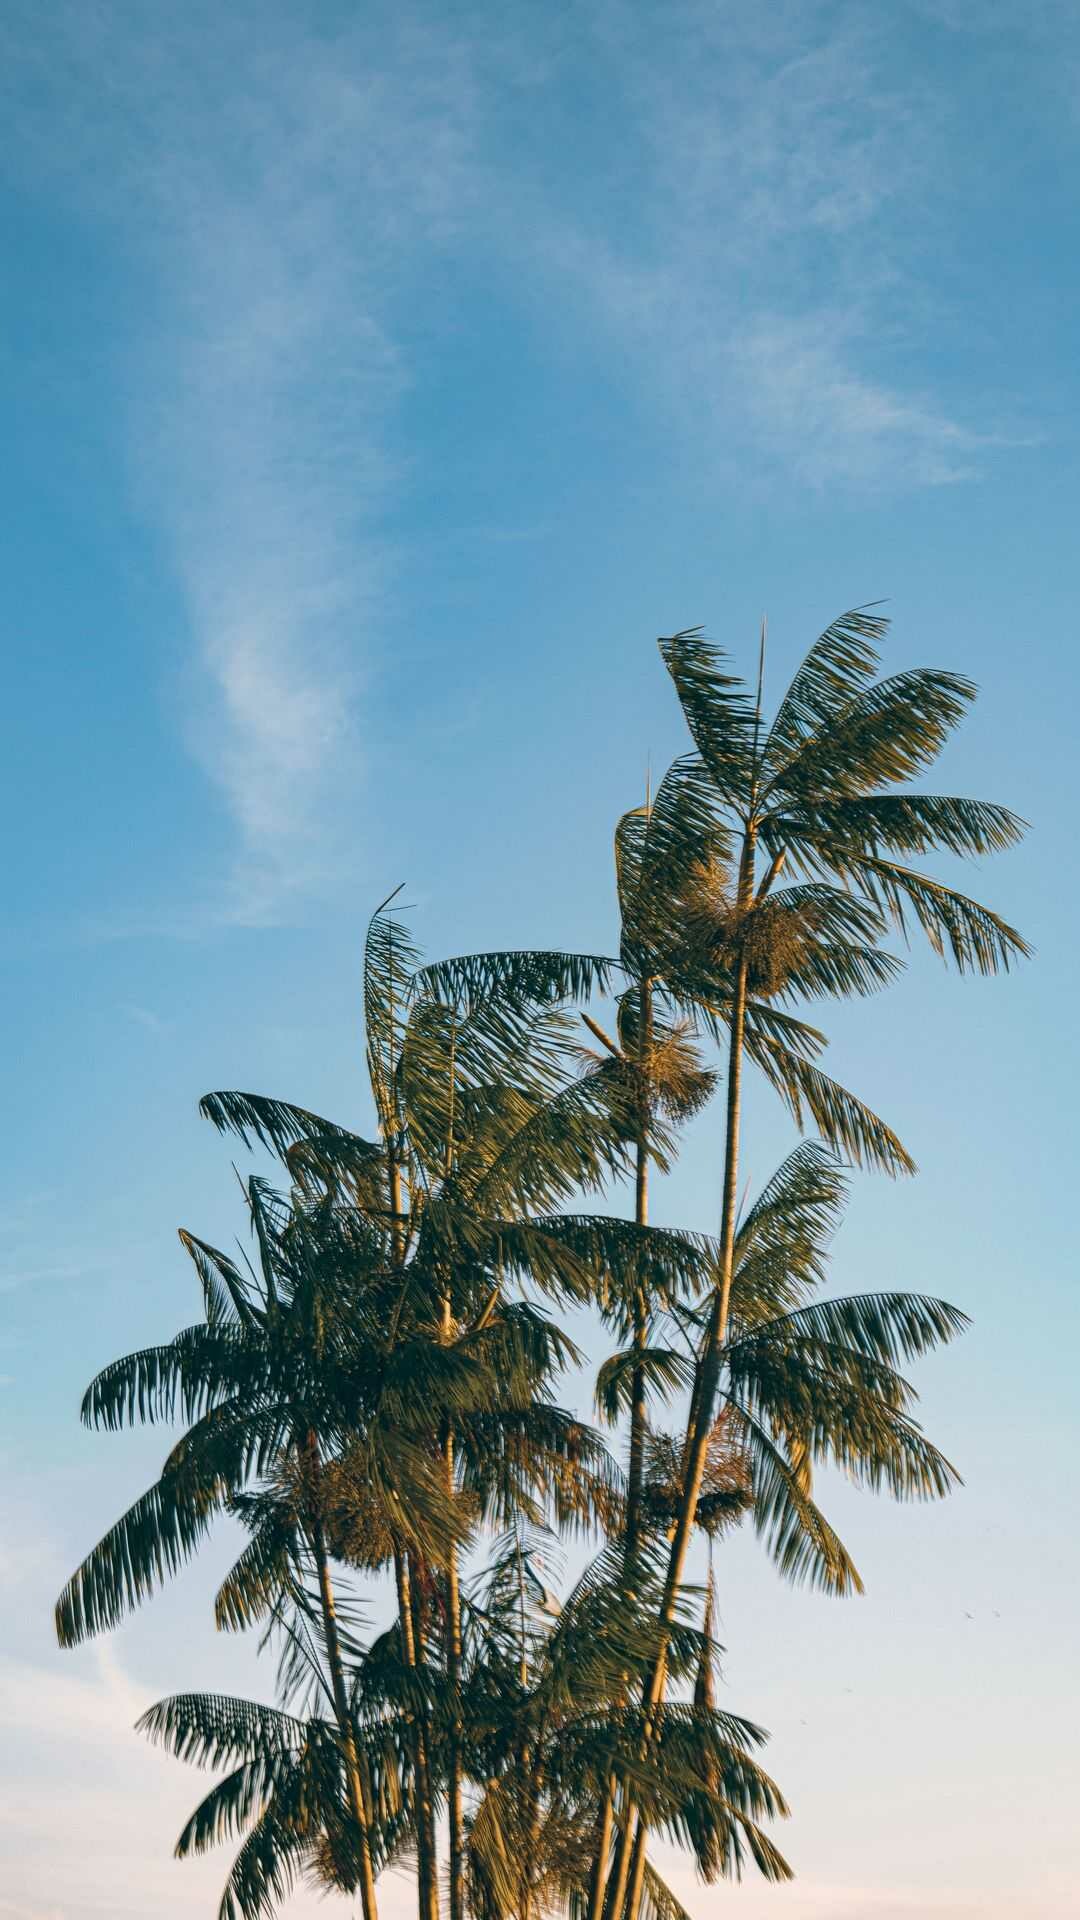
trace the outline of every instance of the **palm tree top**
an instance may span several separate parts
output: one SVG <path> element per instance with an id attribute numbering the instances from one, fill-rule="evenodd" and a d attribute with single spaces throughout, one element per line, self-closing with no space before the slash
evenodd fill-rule
<path id="1" fill-rule="evenodd" d="M 869 606 L 845 612 L 817 638 L 768 723 L 762 711 L 760 670 L 756 696 L 731 669 L 729 655 L 693 627 L 658 641 L 697 751 L 687 775 L 707 778 L 739 864 L 730 884 L 744 909 L 762 904 L 783 870 L 813 882 L 837 884 L 874 914 L 882 931 L 888 921 L 905 934 L 912 923 L 921 927 L 935 950 L 963 971 L 1003 971 L 1031 951 L 1020 935 L 995 913 L 896 859 L 937 850 L 966 858 L 1003 850 L 1016 843 L 1028 824 L 1002 804 L 949 795 L 895 791 L 931 767 L 977 694 L 967 676 L 936 668 L 908 669 L 884 678 L 876 678 L 889 621 Z M 763 879 L 748 889 L 746 883 L 756 847 L 768 862 Z"/>

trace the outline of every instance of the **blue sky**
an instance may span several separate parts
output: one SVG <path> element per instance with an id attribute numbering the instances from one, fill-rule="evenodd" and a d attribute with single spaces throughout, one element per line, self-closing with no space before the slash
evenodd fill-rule
<path id="1" fill-rule="evenodd" d="M 212 1568 L 200 1568 L 105 1646 L 62 1657 L 51 1648 L 50 1601 L 73 1562 L 157 1464 L 159 1440 L 84 1436 L 74 1414 L 88 1374 L 118 1351 L 171 1331 L 194 1304 L 175 1226 L 224 1239 L 238 1224 L 230 1154 L 194 1112 L 209 1086 L 266 1088 L 363 1124 L 357 960 L 365 912 L 404 878 L 429 952 L 553 939 L 599 949 L 612 942 L 611 825 L 683 741 L 653 636 L 698 621 L 749 662 L 766 611 L 773 686 L 842 606 L 888 595 L 896 664 L 946 663 L 978 679 L 983 697 L 942 766 L 943 785 L 1008 801 L 1035 824 L 1029 842 L 974 883 L 1035 941 L 1038 960 L 1008 982 L 956 983 L 920 955 L 887 1000 L 830 1017 L 831 1067 L 895 1122 L 923 1170 L 901 1188 L 859 1180 L 835 1257 L 838 1286 L 916 1284 L 972 1311 L 974 1333 L 921 1371 L 928 1425 L 965 1472 L 966 1491 L 938 1510 L 896 1511 L 836 1488 L 832 1501 L 869 1583 L 867 1598 L 842 1605 L 784 1592 L 749 1540 L 726 1550 L 721 1591 L 730 1703 L 773 1728 L 770 1763 L 793 1802 L 794 1889 L 731 1894 L 748 1918 L 1057 1920 L 1072 1908 L 1075 1532 L 1074 1082 L 1075 551 L 1080 21 L 1062 0 L 772 5 L 483 5 L 158 7 L 9 2 L 0 28 L 3 489 L 6 670 L 4 1001 L 8 1016 L 0 1284 L 4 1637 L 0 1915 L 35 1920 L 207 1912 L 224 1864 L 174 1865 L 168 1849 L 198 1782 L 129 1733 L 138 1710 L 170 1686 L 270 1683 L 208 1629 Z M 715 1225 L 716 1115 L 696 1126 L 660 1217 Z M 747 1171 L 762 1181 L 791 1141 L 781 1118 L 751 1100 Z M 684 1883 L 692 1912 L 717 1897 Z"/>

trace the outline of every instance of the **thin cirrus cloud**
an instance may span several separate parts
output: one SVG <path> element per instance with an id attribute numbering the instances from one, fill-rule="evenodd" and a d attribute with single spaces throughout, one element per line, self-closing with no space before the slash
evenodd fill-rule
<path id="1" fill-rule="evenodd" d="M 889 20 L 834 5 L 778 6 L 759 16 L 684 0 L 670 8 L 662 58 L 657 58 L 653 20 L 617 9 L 606 10 L 603 52 L 632 159 L 635 220 L 613 234 L 609 208 L 632 187 L 618 168 L 600 175 L 600 190 L 575 221 L 550 208 L 542 243 L 555 272 L 576 286 L 597 323 L 622 344 L 654 400 L 675 414 L 721 478 L 737 464 L 741 484 L 876 488 L 953 484 L 976 477 L 988 448 L 1030 440 L 954 411 L 921 381 L 904 383 L 888 370 L 889 356 L 916 362 L 942 318 L 923 254 L 924 233 L 942 219 L 940 184 L 947 151 L 945 87 L 898 55 Z"/>
<path id="2" fill-rule="evenodd" d="M 240 44 L 222 79 L 220 36 L 195 32 L 188 22 L 178 69 L 153 114 L 140 116 L 146 197 L 136 244 L 144 246 L 166 294 L 167 321 L 148 333 L 131 402 L 138 449 L 133 470 L 179 584 L 195 649 L 195 671 L 182 676 L 181 706 L 188 745 L 223 795 L 238 834 L 238 858 L 218 912 L 237 922 L 271 921 L 340 872 L 345 850 L 332 825 L 363 764 L 357 723 L 372 640 L 384 614 L 389 555 L 379 522 L 399 489 L 399 464 L 391 449 L 393 409 L 409 379 L 389 323 L 395 295 L 419 251 L 441 243 L 465 197 L 467 97 L 449 50 L 400 42 L 382 71 L 365 54 L 289 30 Z"/>
<path id="3" fill-rule="evenodd" d="M 373 10 L 357 24 L 330 31 L 316 9 L 190 7 L 173 20 L 122 3 L 51 8 L 47 22 L 17 0 L 7 30 L 22 159 L 106 224 L 152 289 L 123 378 L 133 492 L 172 570 L 191 646 L 175 677 L 175 712 L 189 748 L 222 798 L 236 855 L 212 898 L 154 917 L 159 931 L 184 932 L 213 919 L 256 925 L 288 917 L 357 858 L 341 823 L 358 818 L 366 692 L 381 663 L 397 572 L 388 513 L 407 496 L 409 459 L 399 403 L 417 379 L 438 381 L 438 319 L 420 342 L 404 317 L 446 256 L 498 299 L 500 276 L 513 275 L 515 299 L 557 323 L 581 365 L 615 345 L 629 404 L 701 448 L 718 484 L 737 462 L 741 482 L 823 487 L 955 484 L 973 476 L 1002 433 L 888 367 L 890 346 L 911 367 L 936 318 L 917 241 L 941 166 L 944 116 L 933 81 L 903 60 L 890 25 L 853 6 L 780 4 L 759 20 L 737 7 L 678 0 L 662 15 L 592 0 L 549 17 L 531 10 Z M 119 915 L 114 931 L 151 923 Z"/>
<path id="4" fill-rule="evenodd" d="M 53 183 L 112 242 L 150 291 L 121 375 L 132 495 L 173 575 L 191 647 L 175 673 L 170 704 L 190 749 L 220 793 L 234 830 L 235 863 L 215 896 L 163 913 L 111 913 L 96 930 L 103 935 L 151 929 L 178 934 L 218 921 L 260 925 L 289 915 L 298 900 L 338 876 L 347 851 L 332 825 L 363 772 L 359 718 L 374 634 L 385 616 L 390 549 L 380 523 L 399 493 L 402 466 L 393 448 L 393 412 L 411 378 L 393 334 L 392 311 L 419 259 L 448 240 L 468 199 L 470 84 L 451 39 L 415 32 L 405 20 L 334 40 L 283 10 L 189 8 L 174 18 L 109 4 L 90 10 L 63 5 L 7 34 L 20 71 L 13 111 L 24 171 Z"/>

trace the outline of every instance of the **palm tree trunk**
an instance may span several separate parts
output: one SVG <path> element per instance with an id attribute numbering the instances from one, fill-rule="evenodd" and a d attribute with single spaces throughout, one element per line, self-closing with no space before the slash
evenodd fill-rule
<path id="1" fill-rule="evenodd" d="M 661 1643 L 642 1695 L 648 1741 L 649 1719 L 663 1700 L 667 1674 L 667 1645 L 689 1550 L 706 1461 L 727 1326 L 734 1260 L 741 1108 L 741 1074 L 748 980 L 748 959 L 744 949 L 738 959 L 729 1026 L 729 1046 L 719 1284 L 716 1289 L 692 1400 L 684 1480 L 677 1523 L 671 1545 L 660 1618 Z M 747 834 L 740 864 L 738 906 L 744 913 L 753 901 L 754 840 Z M 634 1837 L 630 1817 L 625 1819 L 613 1875 L 617 1884 L 627 1885 Z M 621 1920 L 618 1907 L 611 1920 Z"/>
<path id="2" fill-rule="evenodd" d="M 700 1368 L 700 1390 L 694 1410 L 686 1472 L 677 1526 L 670 1553 L 662 1619 L 665 1629 L 673 1622 L 678 1588 L 681 1584 L 700 1493 L 713 1418 L 729 1312 L 734 1260 L 741 1097 L 741 1068 L 747 994 L 747 962 L 744 955 L 739 960 L 731 1015 L 725 1151 L 725 1175 L 721 1229 L 721 1267 Z M 666 1648 L 663 1644 L 655 1663 L 645 1702 L 647 1707 L 655 1707 L 662 1697 L 666 1670 Z"/>
<path id="3" fill-rule="evenodd" d="M 546 1716 L 542 1715 L 536 1730 L 535 1761 L 529 1772 L 528 1809 L 524 1855 L 524 1873 L 520 1920 L 531 1920 L 542 1819 L 543 1777 L 547 1730 Z"/>
<path id="4" fill-rule="evenodd" d="M 435 1804 L 431 1773 L 431 1746 L 426 1723 L 421 1722 L 421 1745 L 423 1790 L 421 1810 L 425 1833 L 425 1843 L 429 1865 L 428 1888 L 429 1920 L 439 1920 L 440 1901 L 438 1848 L 435 1813 Z M 426 1588 L 429 1570 L 421 1555 L 409 1556 L 415 1560 L 415 1571 L 421 1576 L 410 1578 L 414 1643 L 417 1671 L 425 1667 L 428 1641 L 429 1613 Z"/>
<path id="5" fill-rule="evenodd" d="M 450 1920 L 464 1920 L 464 1837 L 463 1824 L 461 1730 L 458 1711 L 461 1674 L 462 1635 L 460 1584 L 456 1543 L 451 1543 L 447 1568 L 447 1607 L 446 1638 L 447 1670 L 455 1706 L 455 1716 L 450 1744 L 448 1802 L 450 1879 L 449 1884 Z M 444 1446 L 448 1495 L 452 1498 L 454 1489 L 454 1444 L 452 1431 L 448 1424 Z"/>
<path id="6" fill-rule="evenodd" d="M 439 1920 L 438 1862 L 427 1736 L 422 1717 L 418 1715 L 415 1726 L 414 1749 L 414 1768 L 416 1787 L 416 1831 L 419 1920 Z M 414 1598 L 406 1552 L 394 1544 L 394 1559 L 403 1657 L 407 1666 L 416 1669 L 421 1664 L 422 1641 L 414 1619 Z M 397 1133 L 387 1136 L 387 1171 L 393 1265 L 403 1271 L 407 1252 L 401 1164 L 398 1158 Z"/>
<path id="7" fill-rule="evenodd" d="M 317 1565 L 324 1636 L 335 1710 L 345 1765 L 350 1805 L 357 1826 L 361 1897 L 364 1920 L 378 1920 L 377 1906 L 370 1840 L 370 1820 L 349 1709 L 329 1561 L 321 1522 L 316 1518 L 312 1528 L 312 1544 Z M 308 1443 L 317 1459 L 315 1442 Z"/>
<path id="8" fill-rule="evenodd" d="M 635 1836 L 625 1908 L 626 1920 L 635 1920 L 640 1911 L 645 1872 L 647 1833 L 643 1822 L 639 1822 L 637 1832 Z"/>
<path id="9" fill-rule="evenodd" d="M 632 1852 L 637 1835 L 641 1830 L 637 1809 L 628 1789 L 624 1796 L 623 1814 L 619 1842 L 605 1894 L 603 1909 L 603 1920 L 620 1920 L 625 1902 Z"/>
<path id="10" fill-rule="evenodd" d="M 393 1256 L 395 1267 L 403 1267 L 405 1259 L 405 1222 L 402 1209 L 403 1199 L 401 1169 L 396 1156 L 396 1144 L 392 1146 L 388 1143 L 387 1158 Z"/>
<path id="11" fill-rule="evenodd" d="M 588 1913 L 591 1919 L 599 1920 L 606 1878 L 607 1866 L 614 1822 L 615 1781 L 610 1775 L 602 1799 L 597 1828 L 596 1852 L 590 1882 Z"/>
<path id="12" fill-rule="evenodd" d="M 627 1556 L 632 1556 L 638 1547 L 643 1489 L 646 1428 L 646 1385 L 643 1359 L 647 1330 L 646 1312 L 642 1289 L 635 1289 L 633 1334 L 635 1361 L 632 1379 L 632 1391 L 626 1535 Z M 652 1039 L 652 1000 L 651 981 L 644 980 L 640 989 L 638 1068 L 638 1126 L 635 1169 L 635 1224 L 643 1228 L 648 1222 L 649 1127 L 648 1096 L 649 1059 Z"/>
<path id="13" fill-rule="evenodd" d="M 438 1920 L 439 1913 L 436 1851 L 435 1847 L 433 1807 L 426 1735 L 422 1720 L 417 1717 L 414 1738 L 414 1769 L 416 1785 L 416 1810 L 415 1814 L 418 1876 L 418 1903 L 420 1920 Z M 418 1664 L 412 1588 L 407 1556 L 395 1545 L 394 1559 L 403 1655 L 406 1666 L 415 1669 Z"/>
<path id="14" fill-rule="evenodd" d="M 645 1372 L 642 1360 L 647 1336 L 647 1317 L 641 1288 L 636 1289 L 633 1311 L 633 1341 L 635 1360 L 632 1378 L 631 1414 L 625 1540 L 626 1558 L 630 1559 L 637 1550 L 640 1534 L 647 1415 Z M 638 1067 L 638 1125 L 635 1158 L 635 1225 L 648 1225 L 648 1116 L 646 1098 L 646 1079 L 652 1032 L 652 983 L 647 979 L 640 985 Z M 599 1920 L 608 1907 L 605 1898 L 605 1869 L 614 1820 L 616 1782 L 610 1776 L 601 1807 L 597 1857 L 591 1882 L 588 1920 Z"/>

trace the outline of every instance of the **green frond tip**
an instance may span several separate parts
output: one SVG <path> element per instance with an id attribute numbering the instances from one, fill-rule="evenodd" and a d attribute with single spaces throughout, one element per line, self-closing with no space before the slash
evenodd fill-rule
<path id="1" fill-rule="evenodd" d="M 490 1004 L 519 1008 L 540 1005 L 556 1005 L 586 999 L 608 990 L 620 967 L 613 957 L 552 950 L 507 950 L 454 957 L 422 968 L 412 980 L 413 997 L 431 997 L 463 1011 Z"/>
<path id="2" fill-rule="evenodd" d="M 821 1136 L 832 1148 L 855 1163 L 894 1176 L 916 1172 L 916 1164 L 893 1130 L 856 1097 L 806 1059 L 748 1022 L 745 1048 L 778 1093 L 801 1128 L 807 1113 Z"/>
<path id="3" fill-rule="evenodd" d="M 326 1142 L 337 1138 L 344 1144 L 353 1144 L 356 1138 L 345 1129 L 299 1106 L 258 1094 L 231 1090 L 207 1093 L 199 1102 L 199 1112 L 221 1132 L 237 1135 L 249 1149 L 255 1144 L 266 1148 L 284 1160 L 290 1148 L 304 1142 Z"/>

